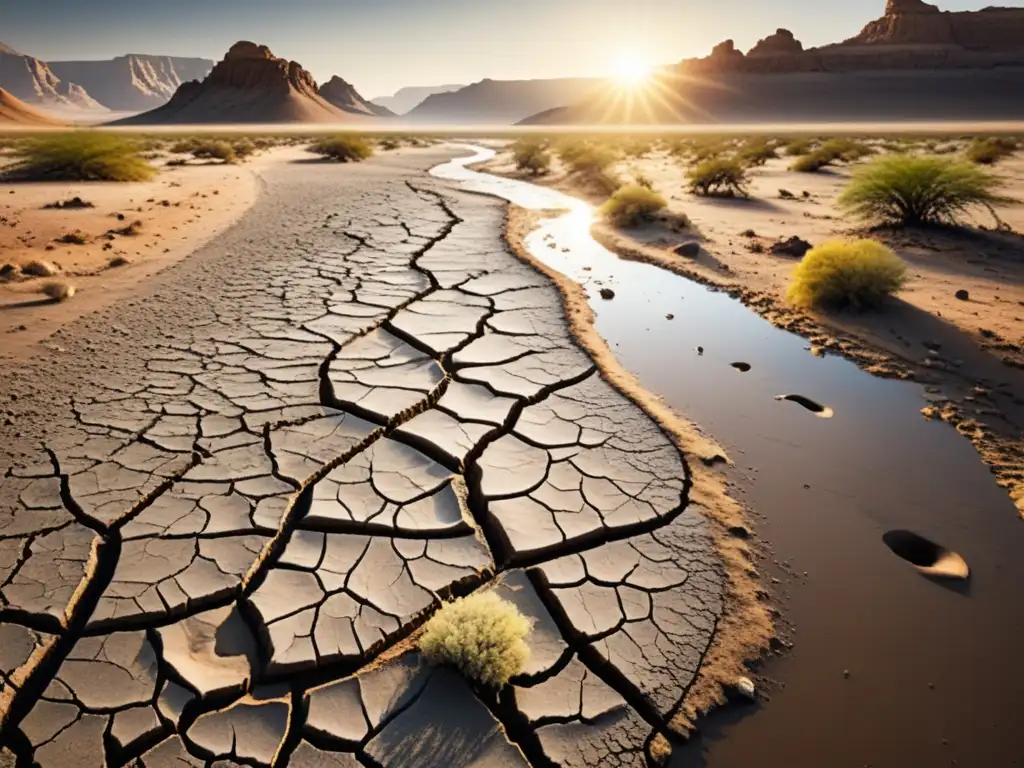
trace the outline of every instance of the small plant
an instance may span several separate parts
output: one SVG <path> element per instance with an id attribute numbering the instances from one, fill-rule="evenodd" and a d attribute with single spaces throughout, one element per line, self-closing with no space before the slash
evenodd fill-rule
<path id="1" fill-rule="evenodd" d="M 630 173 L 634 182 L 638 186 L 642 187 L 649 190 L 654 190 L 654 184 L 653 180 L 645 174 L 638 168 L 631 168 Z"/>
<path id="2" fill-rule="evenodd" d="M 361 138 L 349 135 L 338 135 L 321 139 L 315 142 L 309 147 L 309 151 L 327 159 L 339 162 L 359 162 L 372 156 L 373 152 L 372 148 L 368 142 Z"/>
<path id="3" fill-rule="evenodd" d="M 853 162 L 872 153 L 871 148 L 864 144 L 847 139 L 833 139 L 826 142 L 813 151 L 797 159 L 791 167 L 793 171 L 809 173 L 817 171 L 837 161 Z"/>
<path id="4" fill-rule="evenodd" d="M 975 138 L 968 147 L 965 154 L 968 160 L 976 164 L 991 165 L 1012 154 L 1017 148 L 1017 142 L 1010 137 L 990 137 L 988 138 Z"/>
<path id="5" fill-rule="evenodd" d="M 857 171 L 838 201 L 839 206 L 864 219 L 890 225 L 954 224 L 962 214 L 973 208 L 984 207 L 996 216 L 994 207 L 1012 202 L 998 193 L 1003 181 L 992 174 L 969 163 L 946 157 L 891 155 L 879 159 Z"/>
<path id="6" fill-rule="evenodd" d="M 550 169 L 551 157 L 544 142 L 536 139 L 520 139 L 512 145 L 513 160 L 517 169 L 535 175 L 546 174 Z"/>
<path id="7" fill-rule="evenodd" d="M 387 136 L 378 140 L 378 145 L 382 151 L 391 151 L 399 149 L 402 145 L 400 138 L 393 136 Z"/>
<path id="8" fill-rule="evenodd" d="M 906 266 L 891 250 L 876 241 L 862 239 L 853 241 L 835 241 L 823 244 L 808 251 L 794 271 L 793 280 L 789 288 L 788 297 L 796 305 L 811 308 L 841 309 L 846 308 L 863 309 L 877 306 L 886 297 L 895 293 L 904 285 L 906 278 Z"/>
<path id="9" fill-rule="evenodd" d="M 55 133 L 26 140 L 14 150 L 19 160 L 11 172 L 16 178 L 60 181 L 144 181 L 153 177 L 157 171 L 140 156 L 137 144 L 115 135 L 88 131 L 77 131 L 65 133 Z"/>
<path id="10" fill-rule="evenodd" d="M 777 153 L 776 148 L 765 139 L 754 139 L 747 142 L 740 150 L 738 154 L 739 160 L 749 167 L 763 166 L 768 160 L 777 158 Z"/>
<path id="11" fill-rule="evenodd" d="M 72 232 L 66 233 L 55 240 L 59 244 L 82 245 L 88 244 L 91 240 L 89 236 L 79 230 Z"/>
<path id="12" fill-rule="evenodd" d="M 686 175 L 691 193 L 705 196 L 728 197 L 742 196 L 750 197 L 746 187 L 748 182 L 746 169 L 738 160 L 731 158 L 717 158 L 704 161 Z"/>
<path id="13" fill-rule="evenodd" d="M 638 185 L 628 185 L 620 188 L 613 193 L 611 197 L 598 211 L 599 215 L 611 224 L 621 227 L 635 226 L 645 221 L 649 220 L 666 206 L 666 201 L 661 195 L 648 188 Z"/>
<path id="14" fill-rule="evenodd" d="M 524 641 L 532 625 L 512 603 L 502 599 L 492 592 L 479 592 L 446 604 L 428 621 L 418 646 L 430 664 L 455 666 L 468 679 L 500 689 L 509 679 L 523 670 L 529 657 L 529 649 Z"/>
<path id="15" fill-rule="evenodd" d="M 39 291 L 54 301 L 63 301 L 73 297 L 76 291 L 74 286 L 67 282 L 62 280 L 51 280 L 44 283 L 40 286 Z"/>
<path id="16" fill-rule="evenodd" d="M 800 138 L 789 142 L 785 147 L 784 152 L 787 156 L 795 157 L 805 155 L 811 152 L 814 144 L 813 140 L 806 138 Z"/>

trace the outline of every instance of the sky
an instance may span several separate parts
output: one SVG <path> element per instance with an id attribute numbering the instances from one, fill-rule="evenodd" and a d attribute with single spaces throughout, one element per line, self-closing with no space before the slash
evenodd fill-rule
<path id="1" fill-rule="evenodd" d="M 246 39 L 269 46 L 276 55 L 298 61 L 322 83 L 337 73 L 369 98 L 388 95 L 404 86 L 472 83 L 484 78 L 511 79 L 614 75 L 622 59 L 640 60 L 654 66 L 708 53 L 714 44 L 731 37 L 744 50 L 779 27 L 790 28 L 807 47 L 838 41 L 856 34 L 866 22 L 883 14 L 884 0 L 545 0 L 0 0 L 0 42 L 43 60 L 102 59 L 131 52 L 220 59 L 234 41 Z M 991 4 L 993 0 L 937 0 L 943 10 L 974 10 Z"/>

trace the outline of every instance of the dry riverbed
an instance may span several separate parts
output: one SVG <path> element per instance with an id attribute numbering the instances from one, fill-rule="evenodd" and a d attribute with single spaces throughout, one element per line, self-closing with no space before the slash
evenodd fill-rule
<path id="1" fill-rule="evenodd" d="M 925 385 L 924 417 L 946 419 L 971 440 L 1024 515 L 1024 400 L 1020 372 L 1024 360 L 1024 242 L 1024 206 L 1014 204 L 998 212 L 1014 233 L 998 233 L 982 229 L 995 223 L 988 214 L 972 222 L 977 228 L 956 232 L 924 231 L 868 231 L 842 216 L 835 203 L 855 166 L 837 166 L 818 173 L 797 173 L 787 169 L 793 158 L 778 158 L 751 172 L 750 200 L 703 198 L 686 192 L 685 167 L 661 151 L 618 163 L 611 170 L 624 179 L 645 176 L 669 203 L 669 212 L 685 214 L 693 225 L 684 231 L 662 221 L 623 231 L 598 222 L 591 228 L 594 238 L 623 257 L 646 261 L 727 291 L 777 325 L 805 336 L 815 354 L 841 353 L 876 375 L 915 379 Z M 884 241 L 909 264 L 910 281 L 898 299 L 874 313 L 809 313 L 792 307 L 784 297 L 797 258 L 771 252 L 773 243 L 796 236 L 814 245 L 835 238 L 870 236 Z M 528 179 L 599 203 L 603 200 L 556 166 L 551 174 Z M 1024 200 L 1024 160 L 1012 156 L 995 167 L 1006 182 L 1005 194 Z M 519 179 L 507 151 L 479 169 Z M 673 249 L 686 242 L 698 243 L 701 251 L 695 259 L 677 255 Z M 958 291 L 967 291 L 967 300 L 957 299 Z"/>

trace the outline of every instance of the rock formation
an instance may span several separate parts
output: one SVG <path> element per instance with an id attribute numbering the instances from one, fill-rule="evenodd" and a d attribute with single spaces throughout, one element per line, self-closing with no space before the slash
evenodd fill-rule
<path id="1" fill-rule="evenodd" d="M 63 79 L 54 73 L 47 63 L 33 57 L 18 52 L 6 45 L 0 43 L 0 87 L 16 98 L 24 102 L 50 108 L 62 108 L 73 107 L 87 109 L 102 109 L 101 105 L 94 100 L 81 85 Z"/>
<path id="2" fill-rule="evenodd" d="M 61 79 L 79 84 L 96 100 L 109 109 L 120 111 L 141 111 L 156 108 L 168 102 L 182 83 L 206 77 L 215 63 L 207 59 L 129 54 L 109 60 L 93 61 L 61 61 L 48 63 L 52 72 Z"/>
<path id="3" fill-rule="evenodd" d="M 165 106 L 118 122 L 125 124 L 268 123 L 342 123 L 370 116 L 343 111 L 323 98 L 312 75 L 298 63 L 275 56 L 268 47 L 242 40 L 232 46 L 223 60 L 215 65 L 205 80 L 183 83 Z"/>
<path id="4" fill-rule="evenodd" d="M 320 87 L 320 96 L 329 103 L 345 112 L 364 116 L 393 117 L 394 113 L 385 107 L 380 106 L 369 101 L 362 97 L 352 85 L 339 76 L 335 76 Z"/>
<path id="5" fill-rule="evenodd" d="M 748 53 L 746 57 L 755 57 L 797 54 L 804 52 L 802 42 L 796 40 L 792 32 L 786 29 L 780 28 L 776 33 L 760 40 Z"/>
<path id="6" fill-rule="evenodd" d="M 441 86 L 407 87 L 400 89 L 391 96 L 371 98 L 372 103 L 386 108 L 397 115 L 403 115 L 415 108 L 430 96 L 440 93 L 446 93 L 459 90 L 466 86 L 458 84 L 439 85 Z"/>
<path id="7" fill-rule="evenodd" d="M 25 103 L 0 87 L 0 125 L 60 125 L 59 121 Z"/>
<path id="8" fill-rule="evenodd" d="M 889 0 L 884 17 L 869 23 L 856 37 L 849 39 L 846 44 L 945 45 L 951 45 L 976 50 L 1003 50 L 1024 48 L 1024 8 L 989 7 L 973 12 L 943 12 L 937 7 L 918 0 Z"/>
<path id="9" fill-rule="evenodd" d="M 532 114 L 584 98 L 603 81 L 589 78 L 566 78 L 546 80 L 500 81 L 485 79 L 454 92 L 434 94 L 425 99 L 421 104 L 404 116 L 408 121 L 441 125 L 473 124 L 507 125 L 521 120 Z"/>

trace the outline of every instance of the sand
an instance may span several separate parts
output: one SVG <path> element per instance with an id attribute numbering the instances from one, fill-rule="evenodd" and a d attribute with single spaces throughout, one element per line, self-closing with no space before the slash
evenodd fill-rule
<path id="1" fill-rule="evenodd" d="M 74 319 L 118 301 L 129 299 L 140 291 L 142 281 L 177 262 L 233 224 L 255 201 L 260 191 L 259 168 L 297 150 L 270 151 L 243 165 L 211 164 L 164 168 L 153 181 L 142 183 L 0 183 L 0 264 L 24 265 L 40 259 L 59 268 L 57 279 L 66 280 L 76 287 L 75 297 L 59 303 L 48 302 L 38 291 L 47 278 L 35 277 L 0 283 L 0 357 L 22 359 L 31 356 L 37 344 Z M 90 208 L 44 209 L 48 205 L 77 197 L 95 206 Z M 63 244 L 55 241 L 74 232 L 84 236 L 85 244 Z M 130 226 L 137 234 L 115 233 Z"/>
<path id="2" fill-rule="evenodd" d="M 33 107 L 18 99 L 0 87 L 0 127 L 37 126 L 55 126 L 60 125 L 61 121 Z"/>
<path id="3" fill-rule="evenodd" d="M 620 255 L 654 263 L 700 281 L 729 291 L 775 324 L 806 336 L 816 354 L 841 353 L 876 375 L 916 379 L 924 383 L 934 403 L 924 407 L 923 416 L 947 420 L 971 440 L 1024 516 L 1024 400 L 1020 395 L 1024 348 L 1024 241 L 1017 234 L 916 232 L 898 233 L 868 232 L 836 210 L 835 200 L 852 172 L 847 166 L 821 173 L 803 174 L 788 171 L 789 158 L 772 161 L 752 173 L 751 201 L 698 198 L 685 191 L 684 168 L 663 154 L 617 164 L 615 170 L 625 178 L 639 171 L 668 199 L 670 211 L 688 215 L 694 231 L 677 232 L 659 223 L 623 232 L 599 223 L 592 228 L 595 238 Z M 836 238 L 868 236 L 883 240 L 907 262 L 911 279 L 904 291 L 881 311 L 869 313 L 807 313 L 791 307 L 784 296 L 797 259 L 769 254 L 771 243 L 795 235 L 815 244 Z M 1015 157 L 1003 161 L 994 169 L 1007 180 L 1006 194 L 1024 200 L 1024 158 Z M 600 203 L 601 196 L 590 194 L 557 168 L 552 175 L 535 180 Z M 1017 232 L 1024 232 L 1024 204 L 1001 209 L 1000 217 Z M 699 258 L 676 257 L 671 248 L 693 239 L 703 246 Z M 500 154 L 484 169 L 503 175 L 516 175 L 507 154 Z M 984 213 L 974 223 L 993 227 L 992 217 Z M 779 189 L 791 191 L 797 200 L 779 199 Z M 968 290 L 970 301 L 956 300 L 958 290 Z"/>

